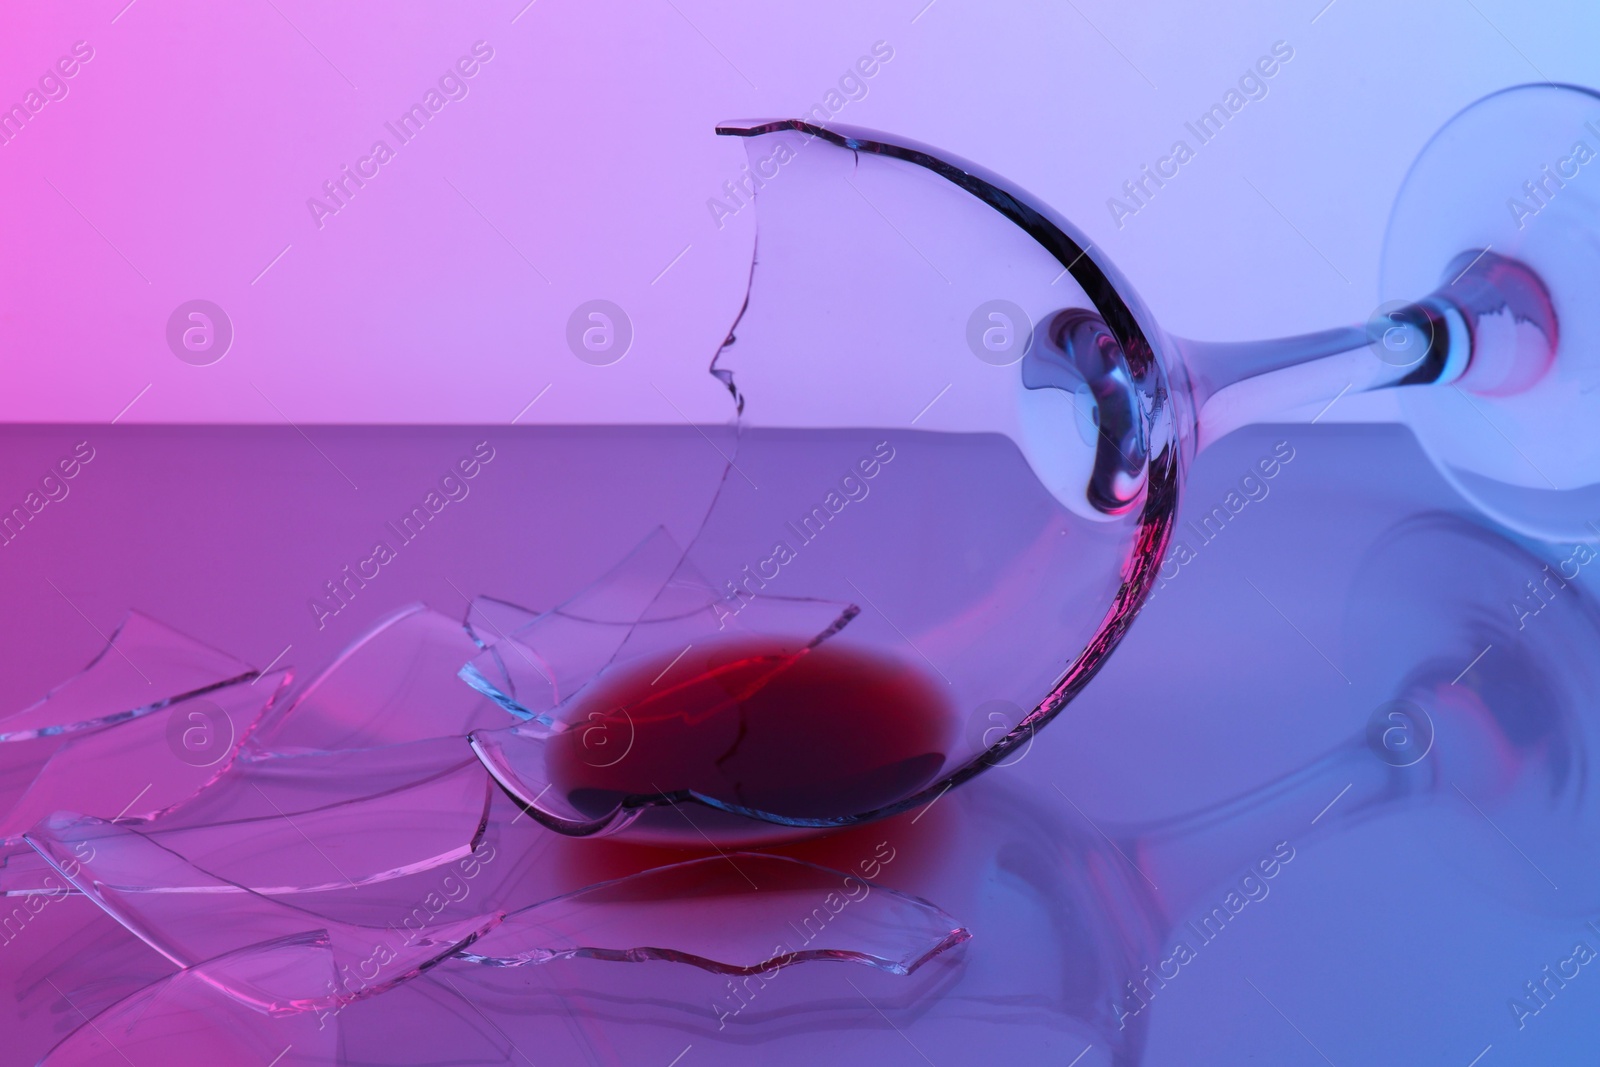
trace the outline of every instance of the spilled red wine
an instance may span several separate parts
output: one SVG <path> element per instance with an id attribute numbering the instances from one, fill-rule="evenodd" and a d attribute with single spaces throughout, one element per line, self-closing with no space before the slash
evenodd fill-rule
<path id="1" fill-rule="evenodd" d="M 814 819 L 853 815 L 901 799 L 934 779 L 951 748 L 954 721 L 943 683 L 906 662 L 834 640 L 814 647 L 748 638 L 693 647 L 676 662 L 667 654 L 620 665 L 589 686 L 567 718 L 570 729 L 553 737 L 547 750 L 549 779 L 580 812 L 602 814 L 627 795 L 692 790 L 706 797 L 782 817 Z"/>

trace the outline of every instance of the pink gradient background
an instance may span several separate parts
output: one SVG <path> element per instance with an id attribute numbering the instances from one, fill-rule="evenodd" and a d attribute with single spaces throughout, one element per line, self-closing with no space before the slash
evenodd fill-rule
<path id="1" fill-rule="evenodd" d="M 1185 5 L 830 3 L 752 13 L 728 3 L 504 3 L 460 8 L 255 2 L 224 7 L 171 0 L 100 0 L 79 6 L 10 5 L 0 17 L 0 102 L 9 107 L 78 39 L 96 55 L 1 153 L 0 421 L 84 421 L 125 420 L 207 422 L 504 422 L 549 384 L 553 388 L 522 421 L 675 421 L 649 383 L 685 399 L 694 418 L 725 414 L 699 377 L 740 302 L 754 228 L 749 210 L 718 228 L 706 204 L 744 160 L 739 147 L 712 136 L 717 120 L 804 112 L 877 40 L 896 54 L 836 119 L 939 146 L 1009 177 L 1081 224 L 1129 275 L 1170 330 L 1197 337 L 1263 336 L 1364 319 L 1376 303 L 1375 267 L 1388 204 L 1415 149 L 1458 107 L 1499 86 L 1541 78 L 1600 83 L 1594 12 L 1582 4 L 1411 3 L 1405 6 L 1246 3 L 1205 10 Z M 1104 203 L 1279 38 L 1297 50 L 1272 87 L 1149 208 L 1118 231 Z M 479 39 L 496 57 L 343 211 L 318 230 L 305 203 Z M 596 296 L 618 301 L 635 321 L 636 345 L 623 362 L 600 371 L 572 360 L 561 338 L 570 310 Z M 222 362 L 198 369 L 175 360 L 162 339 L 166 318 L 182 300 L 216 300 L 233 318 L 237 339 Z M 1337 417 L 1386 416 L 1388 397 L 1342 403 Z M 1266 193 L 1328 262 L 1268 208 L 1242 176 Z"/>

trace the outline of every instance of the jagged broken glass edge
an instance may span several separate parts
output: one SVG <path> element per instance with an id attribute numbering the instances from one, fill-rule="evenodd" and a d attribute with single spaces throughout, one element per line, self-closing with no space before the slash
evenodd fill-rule
<path id="1" fill-rule="evenodd" d="M 459 669 L 458 676 L 469 686 L 524 723 L 537 725 L 554 735 L 568 728 L 556 712 L 579 697 L 587 685 L 607 671 L 641 627 L 688 620 L 713 607 L 722 596 L 688 559 L 696 539 L 715 510 L 723 480 L 695 536 L 687 545 L 681 545 L 660 525 L 640 540 L 617 564 L 548 611 L 536 612 L 505 600 L 481 597 L 469 602 L 462 627 L 482 652 Z M 552 666 L 539 651 L 521 640 L 521 635 L 535 626 L 552 619 L 626 630 L 605 664 L 563 697 L 545 668 Z M 571 605 L 604 584 L 653 546 L 665 543 L 676 557 L 672 567 L 633 620 L 612 620 L 596 618 L 571 610 Z M 477 662 L 491 656 L 497 673 L 509 682 L 513 677 L 502 650 L 512 648 L 550 685 L 557 699 L 550 711 L 537 711 L 526 706 L 514 693 L 485 674 Z M 860 612 L 859 606 L 845 601 L 828 601 L 821 598 L 760 595 L 755 600 L 773 605 L 824 604 L 838 606 L 837 615 L 804 646 L 812 649 L 846 627 Z M 486 643 L 473 624 L 474 613 L 488 617 L 478 606 L 483 599 L 529 616 L 527 622 L 508 633 L 493 623 L 499 639 Z M 706 603 L 665 614 L 655 612 L 675 587 L 702 590 Z"/>
<path id="2" fill-rule="evenodd" d="M 92 1016 L 79 1014 L 83 1022 L 60 1038 L 39 1062 L 40 1067 L 80 1067 L 84 1063 L 134 1062 L 112 1036 L 138 1041 L 139 1062 L 149 1062 L 148 1036 L 127 1033 L 132 1028 L 147 1021 L 159 1025 L 163 1013 L 151 1010 L 159 1003 L 164 1011 L 181 1014 L 186 1025 L 160 1043 L 161 1063 L 191 1063 L 196 1034 L 213 1027 L 230 1029 L 240 1027 L 253 1037 L 257 1028 L 278 1035 L 288 1016 L 305 1014 L 274 1012 L 268 999 L 253 997 L 222 977 L 222 972 L 270 953 L 298 949 L 328 953 L 329 974 L 334 973 L 326 941 L 311 933 L 250 946 L 160 978 L 109 1004 Z M 297 1067 L 330 1067 L 335 1063 L 340 1034 L 337 1014 L 327 1013 L 316 1019 L 316 1028 L 295 1036 L 293 1047 L 302 1047 L 299 1054 L 284 1060 L 291 1048 L 285 1048 L 278 1058 Z M 228 1004 L 238 1005 L 243 1011 L 227 1012 Z"/>
<path id="3" fill-rule="evenodd" d="M 483 738 L 491 734 L 509 732 L 536 742 L 565 729 L 567 725 L 546 715 L 531 716 L 524 713 L 523 718 L 548 728 L 543 734 L 531 734 L 521 725 L 494 731 L 474 731 L 468 735 L 469 744 L 493 780 L 521 810 L 547 828 L 567 836 L 602 836 L 625 829 L 645 808 L 691 802 L 761 821 L 789 826 L 826 828 L 847 825 L 856 820 L 851 816 L 811 819 L 777 814 L 715 798 L 691 789 L 657 793 L 624 795 L 613 808 L 588 820 L 565 819 L 538 808 L 538 800 L 552 787 L 548 784 L 530 799 L 520 781 L 509 780 L 483 746 Z M 858 604 L 817 598 L 768 596 L 760 599 L 795 604 L 808 603 L 836 605 L 840 609 L 831 622 L 808 641 L 803 650 L 814 649 L 844 630 L 861 613 Z M 582 687 L 559 707 L 582 696 Z M 460 676 L 473 685 L 465 667 Z"/>
<path id="4" fill-rule="evenodd" d="M 131 825 L 148 824 L 191 803 L 218 782 L 237 765 L 248 759 L 247 748 L 250 741 L 281 705 L 287 695 L 293 690 L 295 679 L 292 669 L 282 669 L 271 674 L 259 675 L 255 681 L 277 675 L 280 679 L 243 730 L 235 740 L 226 757 L 217 763 L 214 772 L 207 780 L 184 797 L 156 811 L 140 816 L 120 817 L 115 821 Z"/>
<path id="5" fill-rule="evenodd" d="M 799 118 L 725 121 L 715 127 L 716 135 L 754 140 L 773 133 L 794 132 L 836 148 L 906 162 L 937 175 L 988 205 L 1054 256 L 1080 286 L 1130 360 L 1156 366 L 1154 338 L 1161 337 L 1156 320 L 1135 289 L 1098 246 L 1067 219 L 1001 177 L 946 152 L 873 131 L 842 125 L 822 126 Z M 1173 440 L 1152 455 L 1139 534 L 1140 548 L 1125 566 L 1117 593 L 1095 637 L 1061 673 L 1050 693 L 1006 734 L 974 758 L 902 800 L 856 815 L 827 820 L 800 820 L 744 810 L 694 794 L 687 796 L 708 806 L 792 826 L 844 826 L 890 817 L 932 802 L 948 790 L 1001 763 L 1010 752 L 1025 745 L 1087 685 L 1125 635 L 1153 585 L 1171 532 L 1176 507 L 1181 447 Z M 735 343 L 738 324 L 749 310 L 759 256 L 762 211 L 759 187 L 753 197 L 757 230 L 746 294 L 735 322 L 711 363 L 710 373 L 727 387 L 742 415 L 744 402 L 731 369 L 718 366 L 722 353 Z M 1152 398 L 1157 410 L 1173 403 L 1163 377 Z"/>
<path id="6" fill-rule="evenodd" d="M 259 737 L 253 739 L 251 745 L 246 747 L 245 759 L 296 754 L 285 748 L 272 746 L 271 738 L 291 715 L 295 713 L 307 697 L 336 675 L 339 670 L 390 627 L 412 615 L 430 610 L 424 601 L 409 601 L 381 617 L 351 639 L 325 667 L 294 690 L 291 698 L 272 708 L 272 715 L 265 716 L 255 732 Z"/>
<path id="7" fill-rule="evenodd" d="M 385 802 L 448 777 L 474 765 L 465 757 L 460 764 L 432 772 L 428 776 L 371 794 L 343 798 L 317 806 L 271 816 L 255 815 L 175 827 L 163 825 L 163 819 L 180 815 L 206 791 L 201 789 L 150 818 L 120 818 L 106 821 L 116 826 L 134 830 L 153 844 L 174 853 L 202 873 L 237 886 L 237 892 L 273 897 L 316 894 L 381 884 L 440 868 L 476 851 L 489 832 L 494 787 L 500 785 L 490 774 L 485 782 L 484 801 L 475 818 L 472 833 L 454 848 L 398 867 L 369 872 L 343 880 L 262 886 L 245 886 L 216 874 L 178 852 L 168 843 L 174 836 L 195 830 L 237 827 L 246 832 L 263 821 L 335 815 L 360 806 Z M 235 760 L 234 764 L 260 765 L 279 760 L 312 759 L 324 753 L 293 753 Z M 363 751 L 376 752 L 404 747 L 399 745 Z M 302 832 L 293 820 L 289 822 L 296 833 Z M 206 787 L 217 784 L 220 775 Z"/>
<path id="8" fill-rule="evenodd" d="M 482 673 L 475 663 L 469 662 L 458 671 L 458 676 L 471 687 L 525 723 L 537 723 L 553 733 L 563 732 L 567 725 L 549 712 L 534 712 Z M 763 594 L 758 599 L 784 604 L 837 603 L 841 608 L 834 620 L 807 643 L 806 648 L 814 648 L 841 631 L 861 612 L 859 606 L 845 601 L 826 601 L 821 598 L 780 596 Z M 493 645 L 487 646 L 482 650 L 503 664 L 504 660 L 499 651 L 500 645 L 517 641 L 515 636 L 508 636 Z M 699 613 L 698 609 L 675 616 L 667 616 L 639 622 L 635 626 L 685 619 Z M 599 622 L 564 613 L 557 607 L 538 617 L 559 616 L 581 622 Z M 584 691 L 581 687 L 557 704 L 557 708 L 565 707 Z M 530 655 L 538 655 L 532 650 L 528 650 Z"/>
<path id="9" fill-rule="evenodd" d="M 557 709 L 583 688 L 581 684 L 568 698 L 562 698 L 550 673 L 538 664 L 544 658 L 517 637 L 547 619 L 562 618 L 579 623 L 625 626 L 629 629 L 613 653 L 618 652 L 686 565 L 688 547 L 678 544 L 663 525 L 658 525 L 636 543 L 616 564 L 548 611 L 537 612 L 494 597 L 469 601 L 462 625 L 469 638 L 483 650 L 477 660 L 486 655 L 493 658 L 499 674 L 510 682 L 512 675 L 499 648 L 515 647 L 526 662 L 551 686 Z M 635 619 L 625 622 L 594 619 L 563 610 L 646 555 L 650 549 L 665 542 L 676 559 Z M 457 673 L 468 685 L 515 717 L 530 723 L 537 723 L 552 732 L 559 732 L 563 725 L 553 715 L 526 707 L 515 695 L 486 676 L 471 659 Z M 491 620 L 489 613 L 478 608 L 479 601 L 484 599 L 529 615 L 528 621 L 508 634 Z M 472 621 L 475 610 L 494 626 L 500 640 L 488 643 L 479 635 Z M 712 502 L 697 529 L 696 537 L 707 521 L 728 475 L 725 468 Z M 672 621 L 669 617 L 651 621 Z M 595 675 L 603 672 L 609 661 Z"/>
<path id="10" fill-rule="evenodd" d="M 259 676 L 254 680 L 277 677 L 278 681 L 265 694 L 243 730 L 235 738 L 227 754 L 215 764 L 209 777 L 186 795 L 159 809 L 130 816 L 126 812 L 109 821 L 122 825 L 147 824 L 183 807 L 196 799 L 219 781 L 244 758 L 246 744 L 293 686 L 293 672 L 287 668 Z M 67 761 L 71 754 L 71 749 L 81 738 L 75 737 L 50 755 L 17 800 L 19 805 L 27 801 L 38 784 L 54 764 Z M 0 839 L 0 871 L 11 854 L 23 854 L 28 850 L 19 837 L 10 840 Z M 156 708 L 139 715 L 119 719 L 111 726 L 124 725 L 164 709 Z M 213 693 L 237 687 L 240 683 L 235 682 L 207 689 L 203 693 Z M 100 731 L 72 731 L 86 738 L 97 735 Z M 193 697 L 174 698 L 168 706 L 184 703 Z"/>
<path id="11" fill-rule="evenodd" d="M 586 947 L 537 953 L 533 956 L 495 957 L 463 949 L 456 952 L 456 958 L 492 967 L 522 967 L 569 959 L 592 959 L 613 962 L 659 961 L 686 964 L 712 973 L 735 976 L 766 974 L 785 967 L 808 962 L 853 962 L 902 976 L 909 975 L 934 958 L 972 938 L 971 932 L 945 911 L 924 898 L 861 879 L 872 891 L 885 894 L 947 922 L 950 929 L 905 963 L 864 951 L 817 949 L 793 951 L 771 956 L 749 965 L 734 964 L 663 946 L 640 945 L 621 950 Z M 787 856 L 748 852 L 736 852 L 722 855 L 699 857 L 589 885 L 509 913 L 504 922 L 595 893 L 649 879 L 670 871 L 679 871 L 699 866 L 729 863 L 742 859 L 764 863 L 781 863 L 847 879 L 843 872 Z"/>
<path id="12" fill-rule="evenodd" d="M 462 667 L 458 673 L 464 682 L 510 714 L 526 722 L 540 724 L 555 733 L 559 730 L 561 724 L 547 713 L 531 711 L 484 676 L 474 664 L 469 662 Z M 499 659 L 499 654 L 495 648 L 488 648 L 484 651 Z"/>
<path id="13" fill-rule="evenodd" d="M 1171 532 L 1181 460 L 1179 442 L 1169 440 L 1151 458 L 1138 546 L 1123 571 L 1121 583 L 1095 636 L 1062 671 L 1050 693 L 1005 735 L 972 759 L 901 800 L 853 815 L 818 819 L 795 818 L 738 806 L 690 791 L 625 797 L 611 813 L 580 823 L 545 815 L 500 776 L 473 738 L 473 749 L 513 800 L 546 828 L 577 837 L 619 831 L 645 807 L 691 802 L 765 822 L 803 828 L 835 828 L 888 817 L 931 803 L 945 792 L 1005 760 L 1012 751 L 1031 743 L 1034 733 L 1054 718 L 1092 679 L 1125 634 L 1152 587 Z M 1160 337 L 1154 318 L 1129 283 L 1099 248 L 1066 219 L 998 176 L 951 155 L 905 141 L 891 141 L 874 132 L 841 126 L 827 128 L 797 118 L 720 123 L 715 134 L 750 139 L 791 130 L 836 148 L 898 160 L 926 169 L 986 204 L 1050 252 L 1081 287 L 1131 361 L 1157 366 L 1152 338 Z M 761 197 L 758 189 L 755 196 L 757 231 L 744 298 L 733 324 L 710 362 L 709 373 L 727 389 L 735 405 L 735 447 L 690 548 L 714 512 L 735 466 L 743 433 L 745 400 L 731 368 L 720 365 L 751 305 L 760 247 Z M 1163 378 L 1151 400 L 1159 408 L 1173 403 Z"/>
<path id="14" fill-rule="evenodd" d="M 83 883 L 88 862 L 77 864 L 76 870 L 70 873 L 50 852 L 48 841 L 62 842 L 55 835 L 58 828 L 99 825 L 128 836 L 143 839 L 147 845 L 171 854 L 180 864 L 263 905 L 270 914 L 302 914 L 308 924 L 266 939 L 233 947 L 209 960 L 307 935 L 331 937 L 333 931 L 370 931 L 375 935 L 393 930 L 337 920 L 221 877 L 151 839 L 148 834 L 109 821 L 63 812 L 44 820 L 25 837 L 34 850 L 64 878 L 108 916 L 157 953 L 186 970 L 205 964 L 205 959 L 186 960 L 177 954 L 178 946 L 141 922 L 135 913 L 124 917 L 101 890 L 109 889 L 131 898 L 140 891 L 123 884 L 109 885 L 92 877 L 93 891 Z M 418 976 L 456 954 L 505 919 L 504 912 L 488 911 L 447 926 L 462 935 L 438 952 L 420 954 L 414 965 L 384 981 L 345 992 L 328 991 L 328 995 L 282 1007 L 288 1013 L 338 1007 L 380 994 Z M 193 895 L 199 903 L 218 894 L 198 892 Z M 443 942 L 424 939 L 428 948 Z M 152 887 L 159 896 L 163 887 Z"/>
<path id="15" fill-rule="evenodd" d="M 94 718 L 19 731 L 0 732 L 0 743 L 17 742 L 97 729 L 147 715 L 176 703 L 259 677 L 260 671 L 238 660 L 246 669 L 242 673 L 190 690 Z M 129 611 L 97 654 L 84 667 L 53 687 L 37 701 L 0 718 L 0 727 L 7 720 L 44 707 L 62 692 L 96 668 L 115 648 L 132 616 L 140 615 L 183 639 L 229 659 L 236 658 L 140 612 Z"/>
<path id="16" fill-rule="evenodd" d="M 624 829 L 644 809 L 689 800 L 761 821 L 804 827 L 829 827 L 846 824 L 835 819 L 798 819 L 740 805 L 689 790 L 655 793 L 626 793 L 611 810 L 590 819 L 564 819 L 538 807 L 539 800 L 551 787 L 547 785 L 531 798 L 521 782 L 514 779 L 515 767 L 501 768 L 483 745 L 483 738 L 489 734 L 510 733 L 525 741 L 539 741 L 566 728 L 566 723 L 546 715 L 522 715 L 525 720 L 536 721 L 547 730 L 540 734 L 531 734 L 522 726 L 511 726 L 501 731 L 472 731 L 466 738 L 483 767 L 518 807 L 546 828 L 573 837 L 590 837 Z M 805 649 L 814 649 L 841 631 L 862 613 L 858 604 L 812 597 L 760 597 L 756 600 L 779 601 L 788 605 L 830 605 L 839 608 L 833 619 L 806 643 Z M 559 708 L 582 696 L 585 686 L 580 686 Z M 460 676 L 477 689 L 465 666 Z M 476 669 L 471 674 L 483 678 Z"/>

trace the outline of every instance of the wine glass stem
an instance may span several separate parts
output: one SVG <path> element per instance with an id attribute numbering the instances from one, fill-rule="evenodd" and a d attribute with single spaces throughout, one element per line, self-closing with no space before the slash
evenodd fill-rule
<path id="1" fill-rule="evenodd" d="M 1317 403 L 1316 420 L 1345 395 L 1404 385 L 1447 383 L 1461 376 L 1470 359 L 1470 333 L 1460 312 L 1449 302 L 1431 299 L 1398 309 L 1378 326 L 1351 326 L 1286 338 L 1255 342 L 1221 343 L 1174 339 L 1187 370 L 1198 422 L 1198 443 L 1201 448 L 1243 425 L 1281 420 L 1287 412 Z"/>
<path id="2" fill-rule="evenodd" d="M 1196 441 L 1199 449 L 1244 424 L 1281 420 L 1287 412 L 1315 403 L 1319 406 L 1314 422 L 1346 393 L 1415 385 L 1450 385 L 1488 397 L 1509 396 L 1538 384 L 1556 360 L 1560 330 L 1549 292 L 1537 272 L 1522 262 L 1487 250 L 1468 250 L 1446 265 L 1441 287 L 1415 303 L 1387 305 L 1366 324 L 1276 340 L 1238 343 L 1199 342 L 1175 338 L 1196 417 Z"/>

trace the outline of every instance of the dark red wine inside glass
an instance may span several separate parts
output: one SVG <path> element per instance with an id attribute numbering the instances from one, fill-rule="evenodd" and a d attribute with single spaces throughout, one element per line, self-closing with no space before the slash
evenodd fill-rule
<path id="1" fill-rule="evenodd" d="M 955 720 L 942 681 L 906 661 L 846 644 L 837 638 L 812 648 L 771 640 L 743 638 L 692 648 L 674 663 L 672 654 L 643 658 L 613 668 L 581 693 L 567 719 L 571 728 L 553 738 L 547 750 L 549 779 L 579 811 L 603 813 L 627 795 L 692 790 L 711 799 L 788 818 L 821 819 L 851 815 L 899 800 L 936 777 L 954 737 Z"/>

